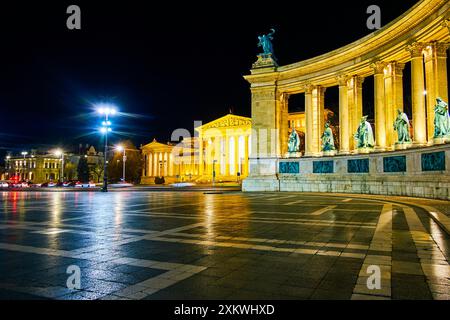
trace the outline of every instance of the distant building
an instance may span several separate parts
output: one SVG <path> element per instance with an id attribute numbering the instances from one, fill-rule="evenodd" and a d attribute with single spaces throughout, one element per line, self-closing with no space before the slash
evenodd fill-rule
<path id="1" fill-rule="evenodd" d="M 10 152 L 6 155 L 4 172 L 2 175 L 2 180 L 29 181 L 37 184 L 51 181 L 68 180 L 77 180 L 77 168 L 80 157 L 86 157 L 88 163 L 90 175 L 90 180 L 99 181 L 103 178 L 103 153 L 97 152 L 93 146 L 86 145 L 86 147 L 80 146 L 78 154 L 74 153 L 64 153 L 64 171 L 62 169 L 62 157 L 49 152 L 39 152 L 35 150 L 25 154 L 15 155 Z M 61 174 L 64 172 L 64 176 L 61 180 Z"/>
<path id="2" fill-rule="evenodd" d="M 4 180 L 31 181 L 34 183 L 41 183 L 49 181 L 56 181 L 60 179 L 62 161 L 61 157 L 50 153 L 44 154 L 39 154 L 33 150 L 30 154 L 24 155 L 14 155 L 10 153 L 6 156 L 5 163 L 5 167 Z"/>

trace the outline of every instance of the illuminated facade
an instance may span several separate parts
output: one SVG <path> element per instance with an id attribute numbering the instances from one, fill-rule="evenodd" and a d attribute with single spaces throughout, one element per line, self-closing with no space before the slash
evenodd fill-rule
<path id="1" fill-rule="evenodd" d="M 229 114 L 225 116 L 203 125 L 195 129 L 198 133 L 199 145 L 199 160 L 200 166 L 199 170 L 200 180 L 210 182 L 215 175 L 215 181 L 237 181 L 248 176 L 248 162 L 249 150 L 251 142 L 251 119 L 246 117 Z"/>
<path id="2" fill-rule="evenodd" d="M 449 32 L 450 2 L 446 0 L 422 0 L 397 19 L 378 31 L 348 45 L 317 57 L 280 67 L 269 55 L 261 54 L 253 65 L 250 74 L 244 77 L 251 85 L 253 131 L 249 178 L 244 181 L 243 189 L 247 191 L 320 191 L 369 193 L 423 196 L 450 199 L 450 163 L 450 148 L 444 144 L 446 139 L 434 139 L 434 107 L 438 96 L 448 103 L 447 52 L 450 42 Z M 288 112 L 289 96 L 301 93 L 305 95 L 305 156 L 296 160 L 283 159 L 287 151 L 287 140 L 289 128 Z M 325 157 L 322 151 L 321 138 L 324 131 L 324 108 L 326 89 L 335 86 L 339 91 L 339 141 L 337 157 Z M 374 87 L 373 111 L 374 115 L 375 153 L 362 156 L 356 145 L 354 136 L 363 115 L 364 94 L 363 87 L 364 78 L 373 77 Z M 396 144 L 396 133 L 393 126 L 397 110 L 404 111 L 403 73 L 406 63 L 411 65 L 411 111 L 408 115 L 413 125 L 412 135 L 413 143 L 410 150 Z M 267 135 L 269 131 L 277 134 Z M 434 188 L 438 182 L 440 187 Z"/>
<path id="3" fill-rule="evenodd" d="M 191 181 L 201 183 L 210 183 L 213 179 L 213 170 L 215 174 L 215 182 L 237 181 L 248 175 L 248 160 L 251 130 L 251 119 L 244 117 L 230 114 L 195 128 L 198 136 L 193 138 L 186 138 L 180 143 L 176 145 L 159 143 L 155 140 L 141 148 L 144 161 L 144 165 L 141 184 L 154 184 L 156 177 L 164 177 L 166 183 Z"/>
<path id="4" fill-rule="evenodd" d="M 62 161 L 60 157 L 50 154 L 41 155 L 32 153 L 31 155 L 19 156 L 8 155 L 5 161 L 5 171 L 4 178 L 5 180 L 28 181 L 35 183 L 42 183 L 50 181 L 58 181 L 61 173 L 61 165 Z"/>

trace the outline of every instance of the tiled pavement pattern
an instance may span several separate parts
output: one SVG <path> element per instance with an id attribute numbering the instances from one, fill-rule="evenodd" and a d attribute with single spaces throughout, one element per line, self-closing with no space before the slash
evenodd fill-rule
<path id="1" fill-rule="evenodd" d="M 296 193 L 241 193 L 205 194 L 201 192 L 160 192 L 56 193 L 2 192 L 0 198 L 0 299 L 298 299 L 450 299 L 450 238 L 423 208 L 364 196 L 304 194 Z M 66 268 L 75 264 L 81 268 L 81 290 L 71 290 L 66 287 Z M 369 290 L 366 284 L 368 277 L 367 268 L 373 264 L 381 268 L 381 289 Z"/>

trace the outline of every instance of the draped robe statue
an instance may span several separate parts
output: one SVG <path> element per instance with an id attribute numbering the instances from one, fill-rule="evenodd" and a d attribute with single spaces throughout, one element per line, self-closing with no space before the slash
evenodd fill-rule
<path id="1" fill-rule="evenodd" d="M 411 143 L 410 133 L 409 135 L 410 122 L 406 114 L 399 109 L 397 111 L 397 117 L 395 121 L 394 122 L 394 130 L 397 131 L 398 139 L 397 144 Z"/>
<path id="2" fill-rule="evenodd" d="M 330 129 L 330 124 L 327 122 L 325 125 L 324 134 L 323 132 L 322 139 L 322 151 L 326 152 L 329 151 L 333 151 L 335 150 L 335 146 L 333 134 L 331 127 Z"/>
<path id="3" fill-rule="evenodd" d="M 374 140 L 373 131 L 371 126 L 369 122 L 367 122 L 367 116 L 362 116 L 361 121 L 356 133 L 354 136 L 357 141 L 357 148 L 373 148 L 374 146 Z"/>
<path id="4" fill-rule="evenodd" d="M 288 152 L 291 153 L 296 153 L 299 151 L 300 145 L 300 139 L 298 134 L 294 128 L 292 131 L 292 132 L 289 137 L 288 144 Z"/>
<path id="5" fill-rule="evenodd" d="M 258 46 L 258 47 L 262 47 L 263 51 L 263 54 L 267 55 L 271 54 L 274 58 L 273 46 L 272 45 L 273 36 L 275 32 L 275 30 L 273 29 L 271 29 L 271 33 L 264 35 L 258 36 L 259 41 Z"/>
<path id="6" fill-rule="evenodd" d="M 434 121 L 434 138 L 440 138 L 450 133 L 450 119 L 448 107 L 448 104 L 441 99 L 442 98 L 438 98 L 436 99 L 437 103 L 434 109 L 435 116 Z"/>

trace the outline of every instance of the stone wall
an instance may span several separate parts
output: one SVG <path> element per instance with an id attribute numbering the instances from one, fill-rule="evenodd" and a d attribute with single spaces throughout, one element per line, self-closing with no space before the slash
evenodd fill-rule
<path id="1" fill-rule="evenodd" d="M 431 147 L 410 149 L 402 151 L 397 151 L 356 155 L 313 158 L 283 159 L 276 159 L 277 175 L 254 175 L 243 181 L 243 191 L 285 191 L 355 193 L 368 194 L 408 196 L 450 200 L 450 145 L 441 145 Z"/>

